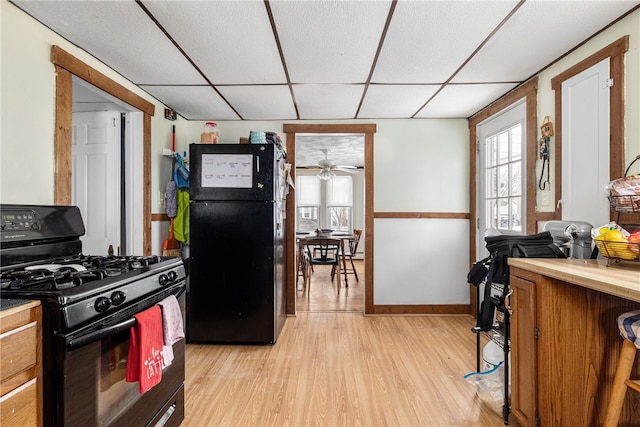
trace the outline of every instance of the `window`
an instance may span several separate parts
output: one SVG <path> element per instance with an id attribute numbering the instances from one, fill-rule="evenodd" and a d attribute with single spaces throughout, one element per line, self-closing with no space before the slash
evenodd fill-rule
<path id="1" fill-rule="evenodd" d="M 476 124 L 477 136 L 477 192 L 476 207 L 477 219 L 476 242 L 476 255 L 482 258 L 487 255 L 484 238 L 492 229 L 505 234 L 523 234 L 527 231 L 526 179 L 527 161 L 525 148 L 527 143 L 527 96 L 517 100 L 499 112 L 492 115 L 480 123 Z"/>
<path id="2" fill-rule="evenodd" d="M 523 142 L 522 135 L 523 127 L 522 123 L 518 123 L 485 138 L 485 181 L 486 185 L 485 204 L 485 228 L 495 228 L 500 231 L 508 231 L 521 232 L 523 220 L 522 209 L 523 204 L 522 183 L 523 164 L 522 153 Z"/>
<path id="3" fill-rule="evenodd" d="M 314 176 L 303 176 L 296 176 L 296 208 L 297 206 L 296 230 L 309 232 L 314 231 L 319 228 L 319 211 L 321 203 L 320 190 L 320 181 Z"/>
<path id="4" fill-rule="evenodd" d="M 351 230 L 352 226 L 352 210 L 353 188 L 352 180 L 351 176 L 335 176 L 327 182 L 327 214 L 329 221 L 329 228 L 334 230 L 345 231 Z"/>
<path id="5" fill-rule="evenodd" d="M 296 180 L 296 231 L 310 232 L 320 228 L 326 228 L 338 231 L 350 231 L 353 227 L 353 181 L 351 176 L 345 176 L 337 175 L 328 180 L 320 180 L 315 175 L 297 175 Z"/>

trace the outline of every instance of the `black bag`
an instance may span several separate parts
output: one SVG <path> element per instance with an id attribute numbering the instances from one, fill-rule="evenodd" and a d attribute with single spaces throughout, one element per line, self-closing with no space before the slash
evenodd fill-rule
<path id="1" fill-rule="evenodd" d="M 491 257 L 489 256 L 473 264 L 467 276 L 467 282 L 476 286 L 480 285 L 484 281 L 488 274 L 489 270 L 487 266 L 489 262 Z"/>
<path id="2" fill-rule="evenodd" d="M 484 292 L 484 296 L 477 321 L 477 326 L 483 331 L 488 331 L 492 329 L 496 309 L 503 310 L 504 300 L 508 291 L 509 279 L 508 257 L 527 258 L 566 258 L 565 254 L 554 244 L 551 232 L 547 231 L 533 235 L 504 235 L 485 237 L 486 247 L 490 254 L 490 260 Z M 492 284 L 502 284 L 502 293 L 497 296 L 491 296 Z"/>
<path id="3" fill-rule="evenodd" d="M 548 230 L 534 235 L 505 235 L 485 237 L 486 247 L 491 255 L 491 264 L 488 275 L 487 282 L 508 284 L 509 276 L 508 257 L 527 258 L 566 258 L 565 254 L 553 242 L 553 238 Z"/>

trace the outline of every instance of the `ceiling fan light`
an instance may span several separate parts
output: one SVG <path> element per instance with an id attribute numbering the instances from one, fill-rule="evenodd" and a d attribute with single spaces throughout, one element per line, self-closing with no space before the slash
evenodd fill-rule
<path id="1" fill-rule="evenodd" d="M 336 175 L 330 170 L 328 169 L 323 169 L 316 175 L 319 179 L 323 180 L 327 180 L 331 179 L 331 178 Z"/>

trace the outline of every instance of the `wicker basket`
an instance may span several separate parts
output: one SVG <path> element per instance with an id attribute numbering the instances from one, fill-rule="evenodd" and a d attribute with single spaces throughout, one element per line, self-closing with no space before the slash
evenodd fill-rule
<path id="1" fill-rule="evenodd" d="M 610 195 L 608 196 L 611 208 L 614 212 L 625 213 L 640 213 L 640 195 L 634 194 L 636 195 Z"/>

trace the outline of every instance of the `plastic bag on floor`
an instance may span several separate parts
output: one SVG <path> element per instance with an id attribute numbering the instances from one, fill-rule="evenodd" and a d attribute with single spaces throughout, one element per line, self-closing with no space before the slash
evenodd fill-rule
<path id="1" fill-rule="evenodd" d="M 502 361 L 496 367 L 490 370 L 482 372 L 473 372 L 466 375 L 464 377 L 469 383 L 475 386 L 477 394 L 481 400 L 499 409 L 504 403 L 504 366 Z"/>

